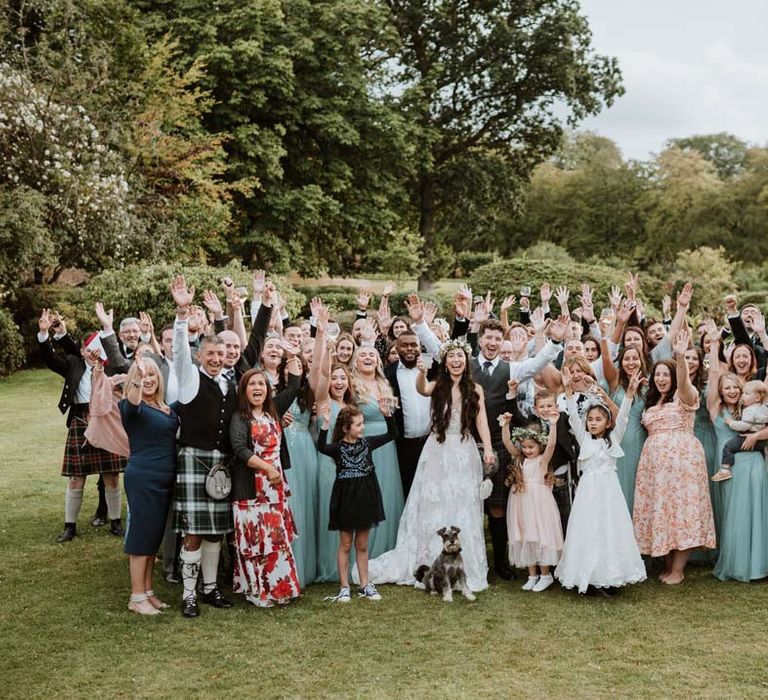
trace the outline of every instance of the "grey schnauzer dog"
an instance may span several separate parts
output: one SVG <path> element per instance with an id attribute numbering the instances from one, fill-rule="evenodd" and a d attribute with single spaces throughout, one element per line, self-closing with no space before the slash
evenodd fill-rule
<path id="1" fill-rule="evenodd" d="M 431 567 L 424 565 L 420 566 L 414 574 L 417 581 L 428 592 L 434 595 L 440 594 L 445 602 L 452 602 L 454 590 L 461 592 L 467 600 L 474 601 L 475 597 L 467 585 L 461 553 L 461 546 L 458 536 L 461 528 L 454 526 L 441 528 L 436 532 L 443 539 L 443 546 L 442 551 L 434 561 Z"/>

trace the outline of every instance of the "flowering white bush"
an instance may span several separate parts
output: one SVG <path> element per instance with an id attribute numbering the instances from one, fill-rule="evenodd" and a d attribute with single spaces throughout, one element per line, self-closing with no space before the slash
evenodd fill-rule
<path id="1" fill-rule="evenodd" d="M 26 186 L 43 194 L 46 199 L 47 226 L 53 238 L 61 265 L 99 266 L 109 259 L 120 259 L 127 246 L 133 216 L 128 187 L 120 155 L 106 145 L 86 112 L 81 106 L 63 104 L 50 98 L 47 88 L 33 83 L 28 76 L 5 63 L 0 63 L 0 184 L 8 188 Z"/>

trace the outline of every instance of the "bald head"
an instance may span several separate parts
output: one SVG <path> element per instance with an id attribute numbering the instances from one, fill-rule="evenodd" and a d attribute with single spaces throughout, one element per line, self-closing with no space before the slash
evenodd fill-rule
<path id="1" fill-rule="evenodd" d="M 242 344 L 239 336 L 233 331 L 225 330 L 217 334 L 218 339 L 225 344 L 225 350 L 224 366 L 228 369 L 235 367 L 241 356 Z"/>

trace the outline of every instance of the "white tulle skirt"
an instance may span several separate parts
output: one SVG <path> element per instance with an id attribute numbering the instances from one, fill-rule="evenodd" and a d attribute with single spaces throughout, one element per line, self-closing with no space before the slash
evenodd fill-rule
<path id="1" fill-rule="evenodd" d="M 487 563 L 483 524 L 483 508 L 480 490 L 483 474 L 481 458 L 474 440 L 462 441 L 460 435 L 448 433 L 444 443 L 439 444 L 433 434 L 429 437 L 422 452 L 411 489 L 399 525 L 395 549 L 369 561 L 369 574 L 371 582 L 410 585 L 415 583 L 414 573 L 421 564 L 430 566 L 442 549 L 442 539 L 436 532 L 442 527 L 459 526 L 464 565 L 468 586 L 474 592 L 485 590 L 487 586 Z"/>
<path id="2" fill-rule="evenodd" d="M 580 478 L 568 523 L 566 537 L 560 561 L 554 574 L 564 588 L 577 588 L 582 594 L 591 585 L 598 588 L 617 587 L 646 580 L 646 571 L 634 534 L 631 518 L 615 470 L 600 469 L 593 471 L 585 471 Z"/>

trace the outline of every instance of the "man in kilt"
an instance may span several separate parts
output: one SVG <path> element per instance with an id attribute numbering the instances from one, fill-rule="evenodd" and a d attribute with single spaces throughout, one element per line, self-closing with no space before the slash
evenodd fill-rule
<path id="1" fill-rule="evenodd" d="M 518 362 L 507 363 L 499 357 L 504 329 L 500 322 L 494 319 L 488 319 L 479 324 L 478 334 L 479 354 L 471 361 L 470 368 L 473 378 L 484 390 L 485 405 L 491 437 L 499 461 L 498 468 L 491 476 L 493 491 L 486 501 L 489 529 L 493 547 L 495 573 L 502 579 L 514 579 L 514 574 L 508 562 L 507 553 L 508 540 L 507 536 L 506 511 L 509 489 L 505 484 L 510 457 L 503 445 L 498 418 L 507 408 L 508 383 L 512 379 L 520 383 L 530 380 L 558 356 L 567 325 L 561 321 L 553 322 L 549 328 L 551 340 L 534 356 Z"/>
<path id="2" fill-rule="evenodd" d="M 103 475 L 108 515 L 111 522 L 110 533 L 116 536 L 124 535 L 121 520 L 121 495 L 119 485 L 119 473 L 125 470 L 125 458 L 95 447 L 86 440 L 85 431 L 88 426 L 92 371 L 99 359 L 97 354 L 77 345 L 67 332 L 63 320 L 48 309 L 43 309 L 39 321 L 38 342 L 45 362 L 49 369 L 64 377 L 65 382 L 58 405 L 59 410 L 67 416 L 68 432 L 61 475 L 68 477 L 65 499 L 64 530 L 56 541 L 64 544 L 77 536 L 77 519 L 82 505 L 85 482 L 88 475 Z M 58 349 L 56 349 L 50 336 L 52 330 Z"/>
<path id="3" fill-rule="evenodd" d="M 173 280 L 171 290 L 177 309 L 173 341 L 174 367 L 178 377 L 180 432 L 174 512 L 175 529 L 185 536 L 180 554 L 183 588 L 182 615 L 196 618 L 199 614 L 196 591 L 198 576 L 202 572 L 202 601 L 218 608 L 232 607 L 217 588 L 217 579 L 221 537 L 232 530 L 232 517 L 229 499 L 216 500 L 209 496 L 205 487 L 206 476 L 214 465 L 231 462 L 229 423 L 237 405 L 236 386 L 222 374 L 226 351 L 225 342 L 216 336 L 203 336 L 197 355 L 197 365 L 192 360 L 187 323 L 189 308 L 194 296 L 194 287 L 188 289 L 182 275 Z"/>

